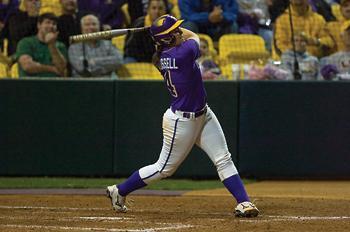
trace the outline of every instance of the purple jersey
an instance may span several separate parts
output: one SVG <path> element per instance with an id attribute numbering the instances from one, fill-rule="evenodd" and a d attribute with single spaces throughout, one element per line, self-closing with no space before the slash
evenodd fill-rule
<path id="1" fill-rule="evenodd" d="M 169 49 L 162 52 L 160 59 L 161 72 L 165 81 L 172 98 L 171 103 L 172 110 L 178 110 L 192 112 L 200 111 L 206 105 L 206 92 L 204 87 L 200 70 L 196 60 L 199 56 L 199 46 L 195 40 L 190 39 L 185 41 L 178 46 Z"/>

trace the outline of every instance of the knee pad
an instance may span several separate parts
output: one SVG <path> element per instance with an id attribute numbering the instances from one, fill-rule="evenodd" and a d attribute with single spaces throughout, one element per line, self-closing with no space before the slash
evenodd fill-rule
<path id="1" fill-rule="evenodd" d="M 226 163 L 232 162 L 231 155 L 229 152 L 227 152 L 216 156 L 217 158 L 215 160 L 215 166 L 218 168 L 223 167 L 228 164 Z"/>
<path id="2" fill-rule="evenodd" d="M 172 168 L 169 170 L 165 168 L 166 169 L 164 169 L 160 172 L 159 172 L 162 177 L 162 179 L 172 176 L 175 172 L 176 170 L 176 168 Z"/>
<path id="3" fill-rule="evenodd" d="M 238 172 L 231 158 L 231 154 L 228 152 L 227 152 L 223 154 L 218 156 L 218 157 L 215 161 L 215 165 L 217 169 L 218 174 L 221 180 L 222 181 L 227 178 L 233 175 L 238 174 Z"/>

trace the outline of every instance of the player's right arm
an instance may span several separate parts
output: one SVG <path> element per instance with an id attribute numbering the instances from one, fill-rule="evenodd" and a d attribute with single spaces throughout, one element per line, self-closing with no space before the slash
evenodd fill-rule
<path id="1" fill-rule="evenodd" d="M 186 40 L 191 39 L 195 40 L 199 45 L 200 41 L 199 38 L 197 34 L 191 31 L 184 28 L 180 28 L 183 33 L 183 38 Z"/>

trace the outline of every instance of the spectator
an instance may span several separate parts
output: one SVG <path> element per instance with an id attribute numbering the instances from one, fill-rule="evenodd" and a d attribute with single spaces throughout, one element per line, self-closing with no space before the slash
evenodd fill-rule
<path id="1" fill-rule="evenodd" d="M 14 54 L 16 50 L 17 44 L 22 38 L 29 36 L 35 35 L 37 32 L 37 21 L 39 13 L 40 7 L 40 0 L 23 0 L 24 11 L 20 10 L 15 11 L 14 13 L 10 15 L 4 29 L 4 38 L 8 38 L 9 44 L 8 51 L 9 55 Z"/>
<path id="2" fill-rule="evenodd" d="M 263 67 L 259 67 L 260 65 L 255 64 L 251 64 L 248 68 L 247 74 L 247 78 L 250 80 L 287 80 L 291 78 L 290 74 L 291 73 L 273 64 L 267 64 Z"/>
<path id="3" fill-rule="evenodd" d="M 6 22 L 7 22 L 8 17 L 15 11 L 17 10 L 19 5 L 19 1 L 17 0 L 9 0 L 5 1 L 0 1 L 0 33 L 4 27 Z"/>
<path id="4" fill-rule="evenodd" d="M 148 7 L 150 1 L 148 0 L 125 0 L 128 5 L 128 14 L 130 18 L 131 23 L 132 25 L 135 21 L 135 20 L 142 16 L 146 16 Z M 180 18 L 181 17 L 180 12 L 178 5 L 178 0 L 163 0 L 166 4 L 166 14 L 170 14 L 176 18 Z"/>
<path id="5" fill-rule="evenodd" d="M 125 2 L 125 0 L 78 0 L 78 7 L 80 11 L 82 11 L 92 13 L 98 17 L 102 26 L 102 30 L 107 30 L 121 28 L 124 26 L 124 15 L 121 9 L 121 7 Z"/>
<path id="6" fill-rule="evenodd" d="M 19 67 L 19 77 L 56 77 L 60 76 L 62 77 L 66 75 L 66 63 L 67 51 L 63 43 L 57 41 L 58 32 L 56 28 L 57 22 L 57 17 L 51 13 L 46 13 L 38 17 L 37 29 L 38 33 L 34 36 L 23 38 L 18 45 L 16 55 L 18 59 Z"/>
<path id="7" fill-rule="evenodd" d="M 339 2 L 339 0 L 324 0 L 327 4 L 331 6 L 335 4 L 338 4 Z"/>
<path id="8" fill-rule="evenodd" d="M 72 44 L 69 48 L 68 55 L 69 53 L 69 61 L 72 67 L 72 73 L 74 77 L 111 77 L 115 75 L 114 71 L 115 71 L 122 62 L 122 57 L 120 53 L 112 44 L 110 40 L 101 40 L 97 41 L 91 41 L 83 43 Z M 81 29 L 83 34 L 87 33 L 91 33 L 100 31 L 100 23 L 98 19 L 95 15 L 90 14 L 85 16 L 81 19 Z"/>
<path id="9" fill-rule="evenodd" d="M 326 23 L 322 16 L 312 11 L 310 6 L 307 0 L 290 0 L 292 17 L 294 30 L 295 34 L 299 33 L 303 35 L 307 42 L 307 51 L 312 55 L 319 57 L 321 57 L 325 55 L 328 49 L 334 46 L 334 42 L 326 31 Z M 284 13 L 276 19 L 275 32 L 275 40 L 276 49 L 280 50 L 283 53 L 292 48 L 291 37 L 290 20 L 289 9 L 286 9 Z"/>
<path id="10" fill-rule="evenodd" d="M 128 5 L 128 11 L 130 18 L 131 24 L 133 24 L 135 20 L 142 16 L 145 16 L 147 13 L 148 6 L 149 0 L 126 0 L 126 1 Z"/>
<path id="11" fill-rule="evenodd" d="M 343 41 L 344 45 L 344 49 L 328 57 L 321 59 L 321 67 L 322 65 L 321 73 L 324 79 L 332 79 L 338 76 L 341 79 L 350 79 L 350 20 L 344 22 L 341 27 L 341 38 Z"/>
<path id="12" fill-rule="evenodd" d="M 323 18 L 327 21 L 332 21 L 336 19 L 332 11 L 332 9 L 330 5 L 327 0 L 308 0 L 309 3 L 313 11 L 323 16 Z M 280 0 L 266 0 L 268 3 L 269 7 L 269 11 L 271 18 L 272 23 L 274 23 L 277 18 L 287 9 L 289 2 L 290 1 Z"/>
<path id="13" fill-rule="evenodd" d="M 341 0 L 340 3 L 340 8 L 341 14 L 343 18 L 344 22 L 345 21 L 350 19 L 350 4 L 349 0 Z"/>
<path id="14" fill-rule="evenodd" d="M 237 22 L 236 24 L 238 10 L 238 6 L 236 0 L 215 0 L 211 1 L 193 0 L 179 0 L 179 5 L 182 17 L 185 21 L 182 26 L 196 33 L 204 33 L 209 35 L 213 38 L 216 42 L 222 34 L 233 33 L 237 32 Z"/>
<path id="15" fill-rule="evenodd" d="M 295 35 L 294 39 L 295 43 L 295 48 L 297 60 L 299 65 L 299 70 L 303 81 L 304 80 L 317 80 L 318 75 L 319 63 L 318 59 L 314 56 L 310 55 L 306 50 L 307 46 L 307 42 L 305 38 L 301 35 Z M 288 50 L 282 54 L 281 61 L 281 66 L 284 70 L 288 71 L 288 79 L 293 79 L 294 65 L 294 54 L 293 50 Z"/>
<path id="16" fill-rule="evenodd" d="M 329 32 L 335 43 L 335 45 L 333 49 L 332 48 L 332 53 L 333 53 L 344 50 L 344 44 L 342 39 L 340 30 L 341 26 L 345 21 L 350 20 L 350 0 L 341 0 L 340 4 L 340 8 L 341 16 L 337 21 L 328 22 L 327 24 L 327 28 Z"/>
<path id="17" fill-rule="evenodd" d="M 19 0 L 8 0 L 6 1 L 0 1 L 0 49 L 4 48 L 3 47 L 3 43 L 4 35 L 3 30 L 7 22 L 8 18 L 12 13 L 18 9 L 19 2 L 17 1 Z"/>
<path id="18" fill-rule="evenodd" d="M 324 19 L 328 22 L 329 21 L 335 21 L 336 19 L 332 12 L 332 9 L 329 3 L 324 0 L 309 0 L 309 2 L 311 6 L 313 11 L 318 13 L 318 14 L 322 15 Z"/>
<path id="19" fill-rule="evenodd" d="M 287 8 L 289 4 L 289 1 L 281 0 L 266 0 L 268 7 L 269 14 L 271 19 L 271 23 L 274 24 L 276 20 Z"/>
<path id="20" fill-rule="evenodd" d="M 200 57 L 196 60 L 199 65 L 202 74 L 202 78 L 207 80 L 214 79 L 222 79 L 221 71 L 219 67 L 214 60 L 213 54 L 209 51 L 209 45 L 207 40 L 201 38 L 200 41 Z"/>
<path id="21" fill-rule="evenodd" d="M 57 25 L 59 33 L 58 38 L 58 40 L 64 43 L 67 48 L 69 47 L 69 36 L 75 35 L 81 33 L 80 24 L 80 19 L 84 14 L 85 13 L 77 9 L 77 0 L 60 0 L 61 5 L 63 14 L 58 18 L 58 25 Z"/>
<path id="22" fill-rule="evenodd" d="M 272 31 L 271 22 L 268 11 L 268 6 L 265 0 L 237 0 L 239 7 L 239 12 L 237 21 L 239 28 L 239 32 L 245 34 L 259 34 L 263 38 L 265 42 L 265 46 L 268 51 L 271 51 L 271 44 L 273 35 Z"/>
<path id="23" fill-rule="evenodd" d="M 142 32 L 130 34 L 126 37 L 124 51 L 125 63 L 138 62 L 152 62 L 152 57 L 155 51 L 153 39 L 148 31 L 146 32 Z M 135 21 L 132 27 L 136 27 L 151 26 L 152 22 L 159 17 L 166 13 L 166 1 L 162 0 L 150 0 L 148 5 L 147 14 L 146 16 L 142 16 Z"/>

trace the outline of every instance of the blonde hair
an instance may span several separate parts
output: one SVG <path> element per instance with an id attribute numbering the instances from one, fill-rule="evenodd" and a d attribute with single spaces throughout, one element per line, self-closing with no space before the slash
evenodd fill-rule
<path id="1" fill-rule="evenodd" d="M 25 6 L 24 2 L 27 0 L 20 0 L 19 10 L 26 12 Z M 41 0 L 38 0 L 40 3 L 41 5 Z"/>

